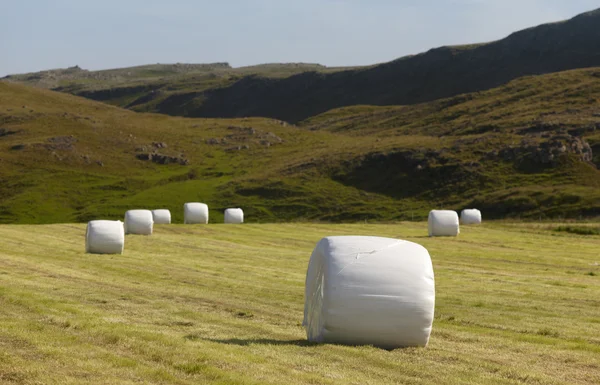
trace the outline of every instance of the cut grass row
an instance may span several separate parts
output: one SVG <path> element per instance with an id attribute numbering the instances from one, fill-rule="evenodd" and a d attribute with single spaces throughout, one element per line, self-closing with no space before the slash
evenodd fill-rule
<path id="1" fill-rule="evenodd" d="M 183 226 L 157 226 L 153 237 L 127 236 L 124 256 L 84 255 L 84 225 L 0 225 L 0 382 L 32 384 L 143 383 L 185 384 L 198 383 L 243 384 L 382 384 L 386 383 L 447 384 L 597 384 L 600 380 L 600 340 L 597 332 L 600 325 L 599 237 L 552 231 L 557 225 L 501 222 L 463 228 L 459 238 L 427 238 L 425 223 L 323 225 L 318 223 L 282 224 Z M 302 327 L 304 277 L 311 250 L 322 236 L 348 234 L 400 237 L 423 244 L 432 256 L 436 278 L 436 312 L 430 345 L 424 349 L 399 349 L 390 352 L 374 348 L 307 344 Z"/>

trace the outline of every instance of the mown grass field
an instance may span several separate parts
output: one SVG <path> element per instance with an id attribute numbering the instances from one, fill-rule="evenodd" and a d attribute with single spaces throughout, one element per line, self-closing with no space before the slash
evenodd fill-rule
<path id="1" fill-rule="evenodd" d="M 188 384 L 206 383 L 238 384 L 600 384 L 600 236 L 557 231 L 558 224 L 488 223 L 480 227 L 463 227 L 458 238 L 427 238 L 425 222 L 390 224 L 356 224 L 336 225 L 307 223 L 188 226 L 181 225 L 157 226 L 152 237 L 127 236 L 124 255 L 105 256 L 84 254 L 84 224 L 26 225 L 0 225 L 0 384 L 128 384 L 139 383 Z M 432 255 L 436 278 L 436 309 L 432 336 L 428 348 L 387 351 L 375 348 L 308 344 L 302 327 L 304 278 L 309 256 L 317 241 L 324 236 L 344 234 L 398 237 L 424 244 Z M 573 228 L 596 228 L 597 224 L 569 224 Z"/>

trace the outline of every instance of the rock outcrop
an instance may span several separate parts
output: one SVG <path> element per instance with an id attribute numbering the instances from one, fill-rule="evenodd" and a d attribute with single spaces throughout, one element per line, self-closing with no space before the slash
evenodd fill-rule
<path id="1" fill-rule="evenodd" d="M 151 161 L 151 162 L 163 165 L 170 164 L 189 165 L 189 160 L 183 157 L 172 156 L 155 153 L 143 153 L 138 155 L 137 153 L 136 158 L 143 161 Z"/>
<path id="2" fill-rule="evenodd" d="M 488 158 L 506 161 L 529 161 L 542 166 L 556 166 L 560 163 L 561 155 L 572 155 L 581 161 L 592 163 L 593 159 L 593 152 L 591 147 L 585 139 L 565 133 L 551 136 L 547 140 L 540 143 L 536 143 L 524 138 L 520 145 L 516 146 L 509 146 L 497 151 L 492 152 L 488 154 Z"/>

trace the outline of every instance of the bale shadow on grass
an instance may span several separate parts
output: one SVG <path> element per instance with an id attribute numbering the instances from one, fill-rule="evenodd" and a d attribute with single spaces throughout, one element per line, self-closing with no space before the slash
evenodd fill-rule
<path id="1" fill-rule="evenodd" d="M 355 347 L 368 346 L 361 344 L 356 345 L 352 344 L 345 344 L 328 342 L 328 343 L 311 342 L 305 339 L 291 340 L 260 339 L 259 339 L 203 339 L 206 341 L 214 342 L 231 345 L 246 346 L 257 344 L 279 346 L 290 346 L 309 347 L 329 345 L 332 346 Z M 388 348 L 369 345 L 374 348 L 390 352 L 399 349 L 411 349 L 409 348 Z"/>
<path id="2" fill-rule="evenodd" d="M 317 346 L 319 343 L 309 341 L 304 339 L 292 340 L 261 339 L 204 339 L 207 341 L 214 342 L 231 345 L 246 346 L 254 344 L 271 345 L 279 345 L 277 346 L 285 345 L 305 347 Z"/>

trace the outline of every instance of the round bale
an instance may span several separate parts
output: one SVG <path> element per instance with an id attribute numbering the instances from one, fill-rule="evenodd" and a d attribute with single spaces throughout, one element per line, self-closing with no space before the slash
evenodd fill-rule
<path id="1" fill-rule="evenodd" d="M 157 209 L 152 211 L 152 213 L 154 224 L 170 224 L 171 222 L 171 214 L 169 210 L 167 209 Z"/>
<path id="2" fill-rule="evenodd" d="M 126 212 L 124 221 L 125 227 L 125 234 L 147 235 L 151 235 L 153 231 L 153 218 L 151 210 L 130 210 Z"/>
<path id="3" fill-rule="evenodd" d="M 184 203 L 184 224 L 207 224 L 209 219 L 209 210 L 207 205 L 203 203 L 194 202 Z"/>
<path id="4" fill-rule="evenodd" d="M 433 210 L 429 212 L 428 223 L 428 231 L 430 237 L 439 236 L 456 236 L 460 233 L 458 215 L 455 211 L 449 210 Z"/>
<path id="5" fill-rule="evenodd" d="M 103 254 L 122 254 L 124 249 L 124 243 L 125 237 L 123 224 L 121 221 L 101 220 L 95 220 L 88 222 L 86 230 L 86 253 Z"/>
<path id="6" fill-rule="evenodd" d="M 461 213 L 460 220 L 462 224 L 467 225 L 481 224 L 482 222 L 482 218 L 480 210 L 476 209 L 465 209 L 461 211 Z"/>
<path id="7" fill-rule="evenodd" d="M 434 273 L 429 253 L 423 246 L 409 241 L 369 236 L 335 236 L 324 238 L 319 242 L 311 255 L 306 277 L 304 317 L 303 323 L 309 341 L 355 345 L 372 345 L 387 349 L 406 347 L 426 346 L 429 340 L 434 315 L 435 293 Z"/>
<path id="8" fill-rule="evenodd" d="M 224 223 L 233 224 L 240 224 L 244 222 L 244 214 L 241 208 L 229 208 L 225 210 L 224 215 Z"/>

